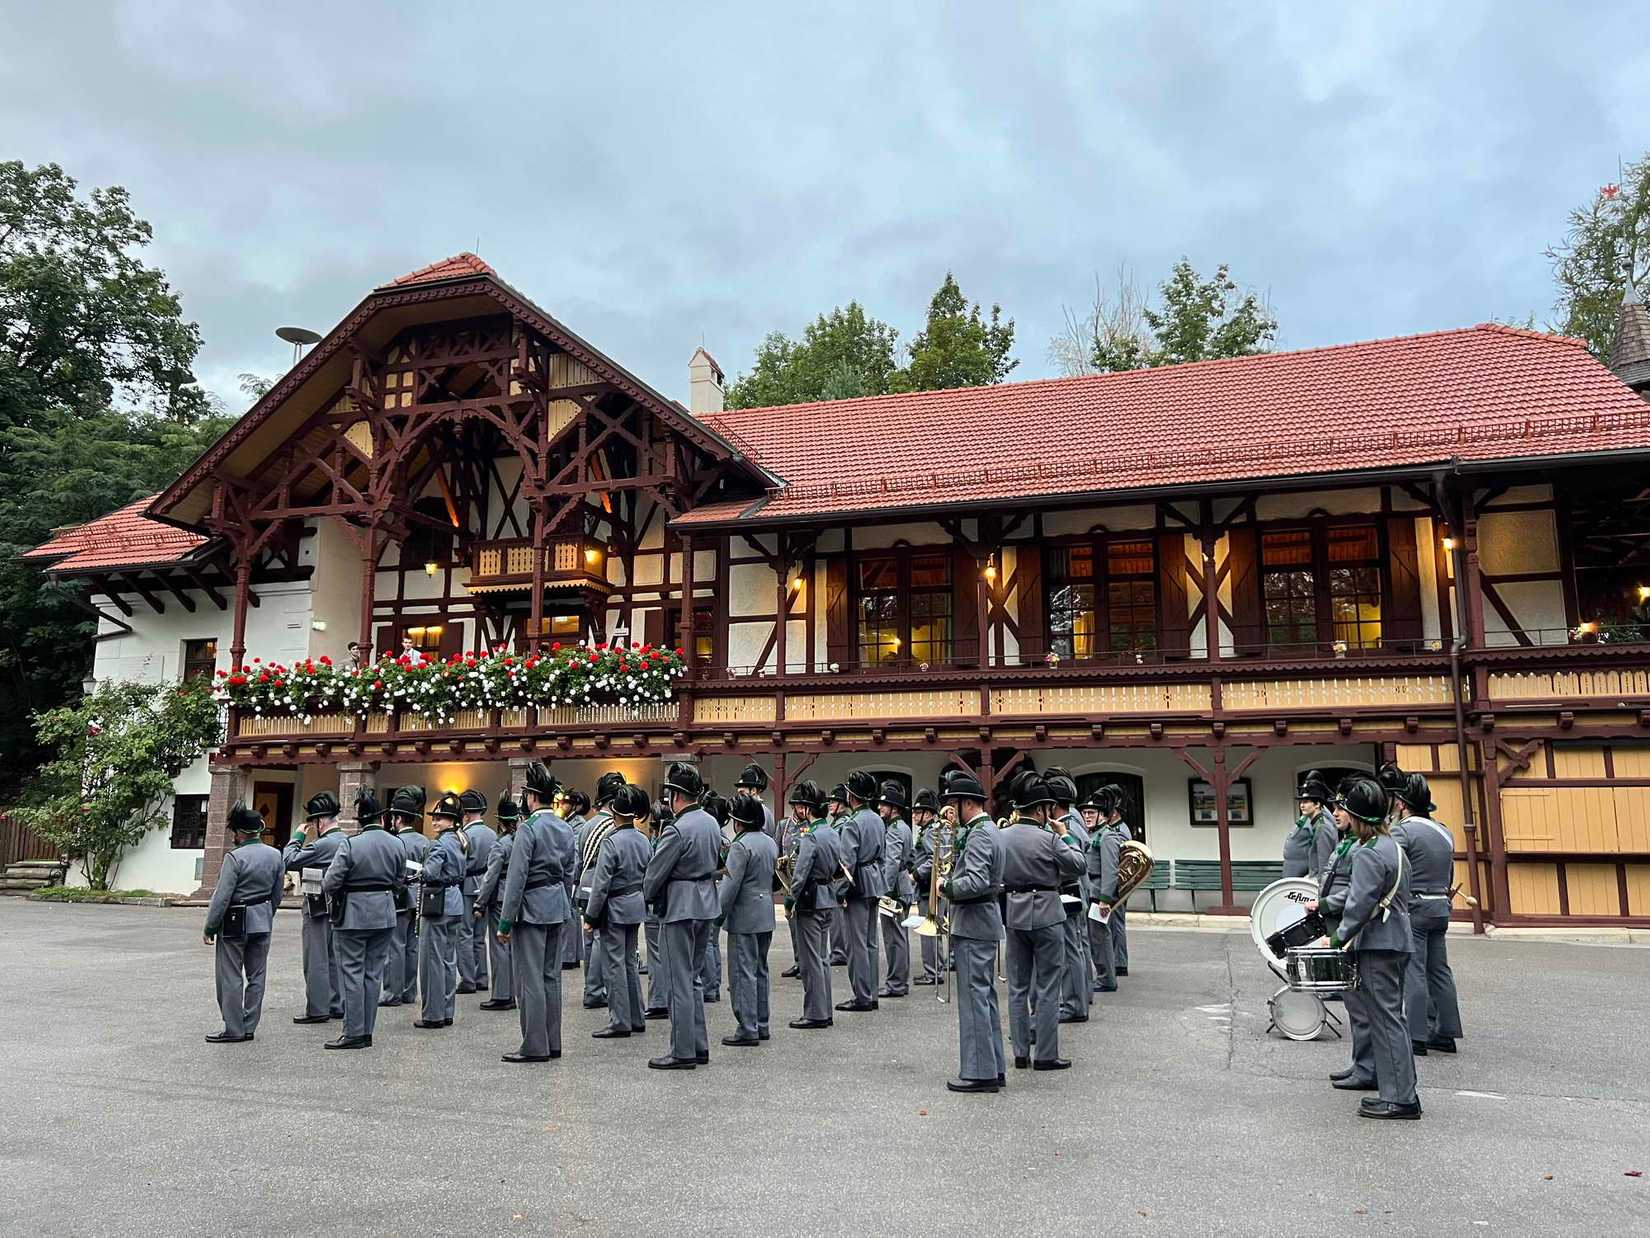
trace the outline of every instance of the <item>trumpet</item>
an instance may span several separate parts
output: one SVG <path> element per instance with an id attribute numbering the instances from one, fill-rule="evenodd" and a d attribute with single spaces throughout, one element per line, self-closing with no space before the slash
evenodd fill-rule
<path id="1" fill-rule="evenodd" d="M 949 917 L 941 913 L 941 891 L 952 870 L 954 857 L 950 847 L 941 855 L 937 838 L 931 867 L 927 914 L 914 914 L 905 922 L 907 927 L 915 928 L 919 936 L 934 937 L 948 934 L 950 930 Z"/>

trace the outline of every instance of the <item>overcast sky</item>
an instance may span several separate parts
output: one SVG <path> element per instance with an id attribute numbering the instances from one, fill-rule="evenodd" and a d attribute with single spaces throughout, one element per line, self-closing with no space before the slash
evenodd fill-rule
<path id="1" fill-rule="evenodd" d="M 999 302 L 1018 324 L 1016 378 L 1048 375 L 1047 345 L 1063 318 L 1125 262 L 1149 286 L 1183 253 L 1202 271 L 1223 262 L 1271 298 L 1288 348 L 1551 313 L 1552 284 L 1543 249 L 1562 235 L 1565 214 L 1650 146 L 1650 45 L 1641 5 L 1239 3 L 1179 10 L 1153 3 L 585 4 L 77 2 L 7 5 L 0 47 L 0 158 L 59 162 L 85 186 L 122 183 L 156 230 L 152 250 L 206 334 L 199 376 L 234 401 L 236 372 L 280 373 L 291 354 L 271 333 L 286 322 L 327 330 L 374 285 L 457 250 L 475 249 L 508 280 L 626 366 L 685 401 L 687 357 L 703 341 L 733 377 L 768 330 L 797 331 L 816 314 L 855 297 L 909 337 L 948 267 L 971 298 Z"/>

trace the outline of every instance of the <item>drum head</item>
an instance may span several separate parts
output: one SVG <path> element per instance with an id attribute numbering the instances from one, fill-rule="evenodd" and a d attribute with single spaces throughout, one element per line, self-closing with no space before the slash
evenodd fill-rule
<path id="1" fill-rule="evenodd" d="M 1257 949 L 1267 964 L 1278 976 L 1286 978 L 1285 962 L 1275 957 L 1265 943 L 1267 937 L 1303 919 L 1306 915 L 1305 904 L 1318 898 L 1318 884 L 1309 877 L 1282 878 L 1268 886 L 1258 894 L 1251 907 L 1251 935 Z"/>
<path id="2" fill-rule="evenodd" d="M 1286 987 L 1277 991 L 1269 1001 L 1269 1012 L 1273 1023 L 1284 1036 L 1295 1041 L 1310 1041 L 1317 1038 L 1326 1020 L 1326 1012 L 1321 998 L 1315 993 L 1295 991 Z"/>

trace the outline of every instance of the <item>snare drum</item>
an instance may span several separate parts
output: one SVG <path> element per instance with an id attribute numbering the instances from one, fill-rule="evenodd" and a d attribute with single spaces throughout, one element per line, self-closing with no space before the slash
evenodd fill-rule
<path id="1" fill-rule="evenodd" d="M 1358 985 L 1356 958 L 1347 951 L 1331 947 L 1295 947 L 1287 950 L 1287 967 L 1289 986 L 1293 990 L 1305 992 L 1342 992 L 1356 989 Z"/>

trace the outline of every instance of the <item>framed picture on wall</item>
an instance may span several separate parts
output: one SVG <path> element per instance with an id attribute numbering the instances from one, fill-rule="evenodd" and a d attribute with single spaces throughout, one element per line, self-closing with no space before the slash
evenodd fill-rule
<path id="1" fill-rule="evenodd" d="M 1193 827 L 1215 827 L 1217 823 L 1216 797 L 1213 785 L 1205 780 L 1194 778 L 1188 780 L 1190 822 Z M 1228 824 L 1233 827 L 1249 827 L 1253 825 L 1251 779 L 1239 778 L 1232 782 L 1228 795 Z"/>

